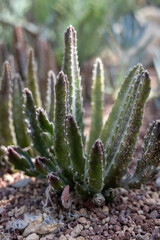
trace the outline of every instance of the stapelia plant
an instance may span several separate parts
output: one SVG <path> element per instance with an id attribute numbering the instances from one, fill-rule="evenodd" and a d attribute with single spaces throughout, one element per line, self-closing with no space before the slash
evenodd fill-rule
<path id="1" fill-rule="evenodd" d="M 27 61 L 28 57 L 28 50 L 30 43 L 31 42 L 26 41 L 25 35 L 25 31 L 22 27 L 18 26 L 17 26 L 13 28 L 13 36 L 11 36 L 13 39 L 13 44 L 10 50 L 12 51 L 8 51 L 6 44 L 4 43 L 0 43 L 0 77 L 2 74 L 2 69 L 3 63 L 7 60 L 10 64 L 12 71 L 13 74 L 17 72 L 19 73 L 24 83 L 27 81 L 28 73 L 28 65 Z M 31 46 L 35 46 L 34 48 L 36 63 L 36 68 L 38 69 L 37 73 L 37 77 L 39 86 L 42 105 L 44 106 L 45 97 L 46 91 L 46 80 L 48 73 L 49 69 L 54 69 L 57 73 L 57 69 L 54 54 L 48 41 L 41 37 L 42 36 L 36 35 L 36 37 L 33 45 L 33 41 L 32 40 Z M 34 57 L 32 53 L 29 53 L 31 59 L 32 57 L 32 63 L 34 58 Z"/>
<path id="2" fill-rule="evenodd" d="M 26 85 L 32 92 L 36 106 L 41 106 L 40 94 L 39 93 L 38 82 L 35 71 L 35 67 L 33 51 L 32 48 L 29 52 L 27 67 L 27 74 L 25 82 L 23 82 L 19 74 L 13 74 L 13 70 L 10 65 L 6 60 L 5 64 L 4 62 L 2 79 L 0 89 L 0 119 L 1 123 L 0 128 L 0 144 L 6 146 L 10 144 L 16 144 L 16 143 L 22 147 L 28 146 L 29 144 L 26 138 L 28 138 L 24 132 L 26 131 L 24 121 L 24 116 L 22 111 L 23 109 L 23 100 L 22 91 Z M 23 141 L 26 141 L 26 144 L 23 144 Z M 19 137 L 20 134 L 23 137 Z"/>
<path id="3" fill-rule="evenodd" d="M 56 81 L 53 73 L 49 74 L 48 88 L 46 100 L 46 111 L 41 108 L 36 108 L 31 91 L 27 89 L 24 90 L 25 102 L 25 110 L 28 123 L 28 128 L 34 147 L 39 154 L 34 160 L 24 151 L 18 147 L 9 147 L 8 152 L 9 158 L 16 168 L 24 170 L 26 174 L 35 175 L 39 172 L 42 175 L 47 175 L 50 185 L 58 192 L 63 194 L 61 196 L 62 204 L 68 208 L 71 192 L 78 193 L 84 200 L 91 196 L 94 202 L 99 205 L 108 200 L 113 189 L 120 187 L 128 188 L 138 188 L 145 183 L 157 173 L 160 162 L 160 122 L 156 121 L 151 124 L 146 137 L 141 160 L 139 160 L 134 174 L 128 176 L 127 171 L 128 166 L 131 162 L 143 116 L 144 105 L 149 94 L 150 90 L 150 80 L 148 72 L 140 65 L 135 66 L 126 77 L 107 121 L 103 127 L 103 86 L 104 82 L 103 71 L 103 66 L 101 60 L 97 58 L 93 72 L 91 127 L 88 143 L 87 145 L 84 132 L 81 80 L 78 62 L 76 32 L 72 26 L 69 26 L 65 34 L 65 49 L 62 70 L 58 75 Z"/>
<path id="4" fill-rule="evenodd" d="M 35 69 L 33 52 L 34 51 L 30 50 L 28 59 L 27 70 L 27 74 L 25 82 L 23 82 L 19 74 L 13 74 L 13 69 L 7 61 L 4 63 L 2 79 L 0 89 L 0 123 L 1 121 L 0 128 L 0 165 L 6 165 L 7 160 L 6 153 L 6 146 L 13 144 L 13 145 L 17 145 L 23 148 L 31 148 L 31 140 L 28 135 L 25 122 L 25 117 L 23 111 L 23 104 L 24 104 L 22 91 L 26 85 L 30 90 L 31 88 L 34 98 L 36 106 L 41 106 L 41 102 L 39 94 L 38 83 L 37 78 L 35 73 Z"/>

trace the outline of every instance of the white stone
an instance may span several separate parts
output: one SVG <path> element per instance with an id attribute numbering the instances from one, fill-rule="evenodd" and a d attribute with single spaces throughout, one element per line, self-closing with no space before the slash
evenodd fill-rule
<path id="1" fill-rule="evenodd" d="M 45 236 L 41 238 L 39 239 L 41 240 L 53 240 L 54 238 L 54 234 L 50 234 Z"/>
<path id="2" fill-rule="evenodd" d="M 156 204 L 156 200 L 152 198 L 148 198 L 150 199 L 145 199 L 145 203 L 148 205 L 155 205 Z"/>
<path id="3" fill-rule="evenodd" d="M 73 238 L 71 235 L 70 237 L 69 235 L 68 240 L 76 240 L 76 238 Z"/>
<path id="4" fill-rule="evenodd" d="M 41 216 L 38 217 L 32 222 L 28 225 L 23 233 L 24 238 L 25 237 L 32 233 L 37 233 L 43 235 L 41 234 L 45 234 L 49 233 L 48 234 L 52 232 L 61 226 L 61 224 L 57 223 L 53 223 L 47 224 L 47 223 L 43 221 L 43 217 Z"/>
<path id="5" fill-rule="evenodd" d="M 86 215 L 87 213 L 87 212 L 85 208 L 81 208 L 79 212 L 81 213 L 79 214 Z"/>
<path id="6" fill-rule="evenodd" d="M 75 228 L 74 226 L 73 232 L 72 230 L 71 235 L 73 237 L 77 237 L 80 233 L 82 231 L 83 227 L 81 224 L 77 224 Z"/>
<path id="7" fill-rule="evenodd" d="M 6 173 L 3 178 L 4 178 L 4 181 L 9 182 L 13 182 L 14 180 L 13 176 L 10 174 Z"/>
<path id="8" fill-rule="evenodd" d="M 108 206 L 103 206 L 103 212 L 106 214 L 110 213 L 109 212 L 109 210 Z"/>
<path id="9" fill-rule="evenodd" d="M 79 223 L 84 224 L 87 222 L 86 218 L 84 217 L 80 217 L 78 220 Z"/>
<path id="10" fill-rule="evenodd" d="M 60 240 L 68 240 L 66 239 L 68 238 L 63 235 L 61 235 L 59 239 Z"/>
<path id="11" fill-rule="evenodd" d="M 77 240 L 85 240 L 85 238 L 81 236 L 80 236 L 75 239 Z"/>
<path id="12" fill-rule="evenodd" d="M 144 213 L 143 210 L 138 210 L 138 214 L 141 215 Z"/>
<path id="13" fill-rule="evenodd" d="M 30 234 L 27 238 L 26 236 L 26 240 L 39 240 L 39 236 L 35 233 Z"/>
<path id="14" fill-rule="evenodd" d="M 11 185 L 15 188 L 23 188 L 23 187 L 27 186 L 30 181 L 30 179 L 29 178 L 25 178 L 23 179 L 18 181 Z"/>
<path id="15" fill-rule="evenodd" d="M 156 225 L 160 226 L 160 219 L 155 219 L 155 225 Z"/>

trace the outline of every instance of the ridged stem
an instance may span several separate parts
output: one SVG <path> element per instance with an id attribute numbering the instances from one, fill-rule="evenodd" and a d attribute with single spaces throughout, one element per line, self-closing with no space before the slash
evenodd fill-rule
<path id="1" fill-rule="evenodd" d="M 138 188 L 143 184 L 144 184 L 149 180 L 153 178 L 158 172 L 158 169 L 157 169 L 160 164 L 160 121 L 158 120 L 152 123 L 149 129 L 146 137 L 145 144 L 143 149 L 142 158 L 138 161 L 136 169 L 134 175 L 125 183 L 127 184 L 129 188 Z"/>
<path id="2" fill-rule="evenodd" d="M 50 121 L 54 123 L 55 107 L 55 87 L 56 79 L 55 75 L 53 71 L 49 71 L 48 75 L 48 79 L 47 90 L 46 97 L 45 108 L 46 110 Z"/>
<path id="3" fill-rule="evenodd" d="M 101 131 L 103 124 L 103 114 L 104 96 L 104 78 L 103 65 L 100 59 L 98 58 L 95 63 L 93 71 L 92 86 L 91 105 L 91 126 L 89 139 L 88 146 L 88 154 L 90 154 L 91 148 L 96 139 L 98 139 L 100 136 Z"/>
<path id="4" fill-rule="evenodd" d="M 57 82 L 55 86 L 56 98 L 55 120 L 55 147 L 56 159 L 57 163 L 65 177 L 67 177 L 71 178 L 72 174 L 71 173 L 70 159 L 69 152 L 67 144 L 65 124 L 66 110 L 66 97 L 67 93 L 66 84 L 66 78 L 63 72 L 61 71 L 57 77 Z"/>
<path id="5" fill-rule="evenodd" d="M 41 106 L 41 102 L 39 90 L 38 81 L 36 74 L 34 58 L 34 53 L 32 49 L 31 49 L 29 53 L 28 62 L 27 73 L 26 80 L 26 84 L 27 88 L 29 88 L 31 90 L 35 104 L 38 108 L 39 107 Z"/>
<path id="6" fill-rule="evenodd" d="M 65 50 L 62 68 L 63 71 L 67 76 L 69 83 L 69 90 L 68 94 L 69 98 L 69 109 L 70 109 L 69 113 L 71 113 L 76 121 L 78 126 L 79 127 L 84 141 L 85 139 L 83 135 L 84 128 L 83 117 L 83 104 L 82 106 L 83 101 L 82 96 L 81 79 L 79 67 L 78 57 L 77 50 L 77 41 L 76 32 L 72 26 L 68 26 L 67 30 L 65 33 Z"/>
<path id="7" fill-rule="evenodd" d="M 129 101 L 129 106 L 127 105 L 123 116 L 122 114 L 121 122 L 117 126 L 118 128 L 116 134 L 114 135 L 109 147 L 106 152 L 106 160 L 108 160 L 108 164 L 106 172 L 105 182 L 105 186 L 115 186 L 119 183 L 121 178 L 126 172 L 128 165 L 132 159 L 132 154 L 133 154 L 137 138 L 141 124 L 144 110 L 144 105 L 149 94 L 150 90 L 150 79 L 148 74 L 146 71 L 142 71 L 136 78 L 133 87 L 133 91 L 131 94 L 131 98 Z"/>
<path id="8" fill-rule="evenodd" d="M 0 94 L 0 145 L 8 146 L 9 145 L 16 145 L 16 140 L 13 125 L 13 121 L 11 107 L 11 98 L 12 90 L 11 85 L 12 79 L 10 67 L 8 62 L 5 62 L 4 65 L 3 70 L 3 74 L 1 83 Z"/>
<path id="9" fill-rule="evenodd" d="M 67 117 L 66 115 L 66 127 L 67 141 L 70 154 L 71 164 L 73 173 L 73 177 L 75 181 L 78 181 L 83 182 L 84 178 L 85 170 L 86 159 L 84 153 L 84 149 L 82 141 L 82 137 L 79 131 L 76 123 L 72 115 L 68 115 Z"/>
<path id="10" fill-rule="evenodd" d="M 93 146 L 92 146 L 90 158 L 88 169 L 88 173 L 89 189 L 94 192 L 101 192 L 102 188 L 103 188 L 104 172 L 103 166 L 104 164 L 104 150 L 102 142 L 100 140 L 96 140 Z"/>
<path id="11" fill-rule="evenodd" d="M 19 75 L 18 74 L 13 78 L 12 87 L 12 112 L 14 128 L 17 142 L 18 145 L 23 148 L 28 147 L 30 144 L 29 135 L 28 137 L 26 127 L 25 120 L 25 115 L 23 112 L 23 104 L 24 104 L 22 92 L 23 87 L 22 84 L 23 84 L 21 79 Z"/>

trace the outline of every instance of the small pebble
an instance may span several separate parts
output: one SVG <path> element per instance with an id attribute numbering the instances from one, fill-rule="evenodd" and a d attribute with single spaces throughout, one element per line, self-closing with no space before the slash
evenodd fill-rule
<path id="1" fill-rule="evenodd" d="M 138 214 L 141 215 L 143 214 L 143 210 L 138 210 Z"/>
<path id="2" fill-rule="evenodd" d="M 82 231 L 83 227 L 81 224 L 77 224 L 75 228 L 74 226 L 73 232 L 72 230 L 71 235 L 73 237 L 77 237 L 80 233 Z"/>
<path id="3" fill-rule="evenodd" d="M 87 213 L 86 209 L 82 208 L 80 210 L 80 214 L 85 215 L 87 215 Z"/>
<path id="4" fill-rule="evenodd" d="M 103 213 L 108 214 L 109 212 L 109 208 L 107 206 L 103 206 Z"/>
<path id="5" fill-rule="evenodd" d="M 151 205 L 155 205 L 156 204 L 156 200 L 152 198 L 147 198 L 149 199 L 145 199 L 145 203 L 150 206 Z"/>
<path id="6" fill-rule="evenodd" d="M 87 222 L 86 218 L 84 217 L 80 217 L 78 220 L 79 223 L 84 224 Z"/>
<path id="7" fill-rule="evenodd" d="M 155 221 L 155 225 L 156 225 L 160 226 L 160 219 L 155 219 L 154 223 Z"/>
<path id="8" fill-rule="evenodd" d="M 117 223 L 117 216 L 114 216 L 110 218 L 109 222 L 114 225 L 115 224 Z"/>
<path id="9" fill-rule="evenodd" d="M 22 188 L 27 186 L 30 181 L 30 179 L 29 178 L 25 178 L 21 180 L 17 182 L 16 182 L 13 184 L 11 185 L 15 188 Z"/>
<path id="10" fill-rule="evenodd" d="M 26 237 L 26 240 L 39 240 L 39 236 L 35 233 L 34 233 L 30 234 L 30 235 Z"/>
<path id="11" fill-rule="evenodd" d="M 66 239 L 68 238 L 63 235 L 61 235 L 59 239 L 60 240 L 68 240 Z"/>

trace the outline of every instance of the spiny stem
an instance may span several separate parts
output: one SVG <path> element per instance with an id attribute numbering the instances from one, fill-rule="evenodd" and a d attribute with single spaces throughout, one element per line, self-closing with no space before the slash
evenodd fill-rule
<path id="1" fill-rule="evenodd" d="M 12 85 L 12 90 L 13 88 L 12 95 L 12 112 L 14 128 L 18 145 L 23 148 L 27 147 L 30 145 L 30 141 L 28 136 L 27 134 L 25 120 L 25 115 L 23 112 L 23 104 L 24 104 L 22 92 L 23 86 L 22 86 L 23 84 L 21 79 L 19 75 L 18 74 L 13 78 Z"/>
<path id="2" fill-rule="evenodd" d="M 54 124 L 55 107 L 55 87 L 56 79 L 55 75 L 53 71 L 49 71 L 48 76 L 48 81 L 47 88 L 46 99 L 45 108 L 47 112 L 50 122 L 51 120 Z"/>
<path id="3" fill-rule="evenodd" d="M 56 97 L 56 101 L 55 120 L 55 146 L 56 158 L 58 166 L 61 168 L 64 175 L 65 176 L 71 177 L 72 176 L 71 171 L 71 169 L 69 169 L 70 164 L 69 151 L 68 151 L 66 135 L 65 130 L 65 126 L 66 106 L 66 79 L 64 73 L 61 71 L 57 77 L 57 83 L 55 87 Z"/>
<path id="4" fill-rule="evenodd" d="M 65 33 L 65 50 L 63 62 L 62 67 L 63 72 L 66 74 L 69 82 L 69 89 L 68 93 L 69 99 L 69 107 L 70 109 L 69 113 L 71 113 L 76 121 L 79 128 L 81 132 L 83 139 L 83 143 L 85 139 L 83 133 L 84 129 L 83 116 L 83 107 L 82 103 L 83 103 L 82 95 L 81 78 L 80 74 L 78 58 L 77 49 L 77 41 L 76 32 L 72 26 L 68 26 L 67 30 Z"/>
<path id="5" fill-rule="evenodd" d="M 12 78 L 11 73 L 10 66 L 8 62 L 5 62 L 4 65 L 3 70 L 3 74 L 1 83 L 0 94 L 0 144 L 5 146 L 12 145 L 12 144 L 16 145 L 16 140 L 13 125 L 12 113 L 11 108 L 11 97 L 12 91 L 11 84 Z"/>
<path id="6" fill-rule="evenodd" d="M 89 165 L 88 176 L 89 182 L 89 186 L 90 190 L 94 191 L 95 192 L 99 192 L 101 191 L 103 187 L 104 173 L 103 167 L 104 163 L 104 150 L 102 142 L 100 140 L 96 140 L 93 146 L 92 146 L 90 158 Z"/>
<path id="7" fill-rule="evenodd" d="M 68 147 L 69 149 L 71 162 L 74 179 L 75 181 L 79 181 L 83 182 L 84 178 L 85 169 L 86 159 L 84 154 L 84 150 L 83 146 L 82 139 L 80 132 L 74 119 L 72 115 L 68 115 L 67 117 L 66 115 L 66 131 L 68 143 Z"/>
<path id="8" fill-rule="evenodd" d="M 92 93 L 91 108 L 91 127 L 88 145 L 88 154 L 90 154 L 91 148 L 96 139 L 98 139 L 100 136 L 101 131 L 103 123 L 103 114 L 104 96 L 104 78 L 103 65 L 100 59 L 98 58 L 95 63 L 93 71 Z"/>
<path id="9" fill-rule="evenodd" d="M 34 53 L 32 49 L 31 49 L 29 53 L 28 62 L 27 74 L 26 81 L 26 85 L 32 92 L 34 101 L 36 106 L 39 107 L 41 106 L 41 102 L 39 90 L 38 81 L 36 74 L 35 67 L 34 57 Z"/>

